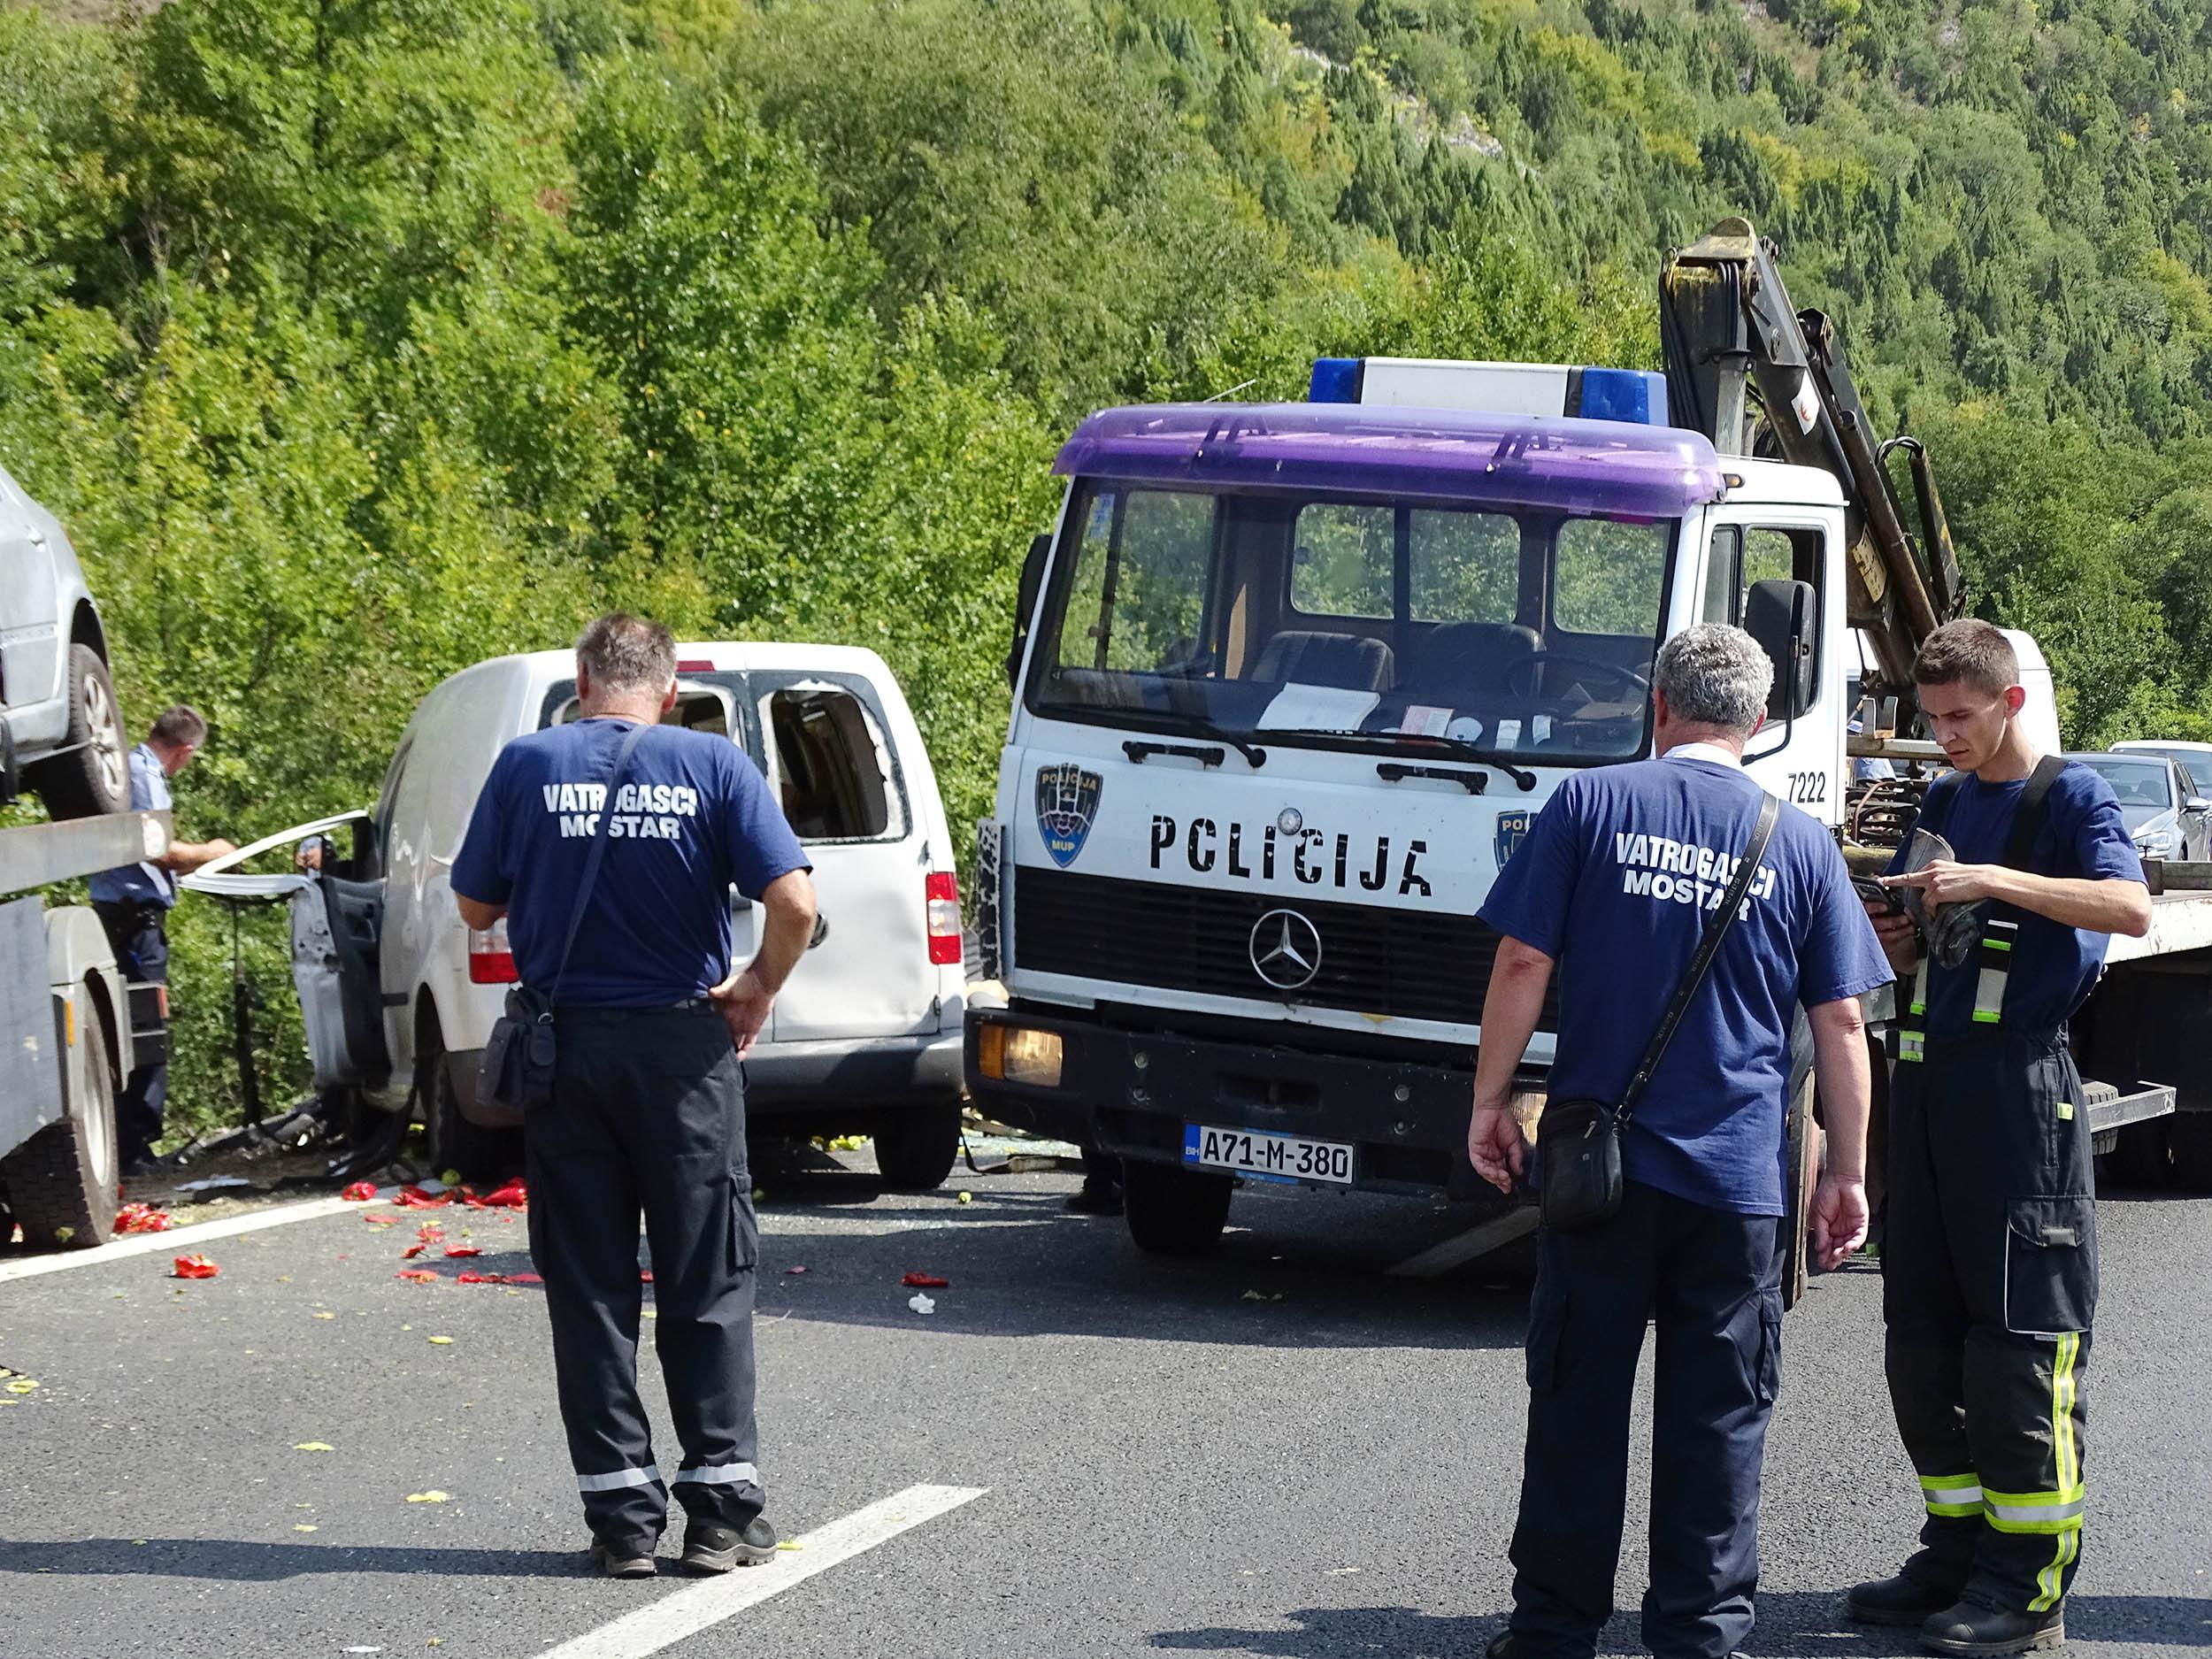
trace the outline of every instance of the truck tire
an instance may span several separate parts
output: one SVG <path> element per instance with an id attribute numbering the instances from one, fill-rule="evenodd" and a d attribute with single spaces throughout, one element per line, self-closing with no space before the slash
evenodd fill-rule
<path id="1" fill-rule="evenodd" d="M 2113 1133 L 2113 1148 L 2098 1159 L 2097 1183 L 2101 1191 L 2108 1187 L 2162 1192 L 2172 1183 L 2170 1118 L 2160 1118 L 2124 1125 Z"/>
<path id="2" fill-rule="evenodd" d="M 419 1058 L 422 1108 L 434 1172 L 442 1176 L 446 1170 L 457 1171 L 465 1181 L 481 1183 L 503 1176 L 521 1163 L 520 1136 L 518 1131 L 484 1128 L 469 1121 L 462 1112 L 445 1052 L 441 1045 L 426 1046 Z"/>
<path id="3" fill-rule="evenodd" d="M 87 1023 L 85 1037 L 85 1087 L 79 1102 L 80 1112 L 41 1129 L 0 1163 L 0 1181 L 27 1245 L 35 1248 L 88 1248 L 111 1240 L 119 1206 L 118 1154 L 113 1083 L 104 1024 L 97 1018 Z"/>
<path id="4" fill-rule="evenodd" d="M 64 741 L 71 750 L 28 768 L 27 780 L 41 795 L 50 817 L 57 821 L 127 810 L 129 804 L 128 748 L 109 671 L 95 651 L 78 643 L 69 649 L 69 720 Z"/>
<path id="5" fill-rule="evenodd" d="M 927 1105 L 887 1115 L 872 1137 L 880 1178 L 885 1189 L 901 1192 L 927 1192 L 942 1184 L 957 1160 L 961 1137 L 961 1109 L 957 1099 L 946 1103 Z"/>
<path id="6" fill-rule="evenodd" d="M 2212 1111 L 2199 1110 L 2177 1113 L 2163 1120 L 2168 1126 L 2170 1152 L 2170 1176 L 2173 1186 L 2182 1191 L 2199 1194 L 2212 1193 Z"/>
<path id="7" fill-rule="evenodd" d="M 1131 1237 L 1141 1249 L 1157 1255 L 1185 1256 L 1201 1254 L 1215 1247 L 1225 1227 L 1234 1181 L 1227 1174 L 1197 1173 L 1176 1167 L 1129 1158 L 1124 1167 L 1125 1211 Z"/>

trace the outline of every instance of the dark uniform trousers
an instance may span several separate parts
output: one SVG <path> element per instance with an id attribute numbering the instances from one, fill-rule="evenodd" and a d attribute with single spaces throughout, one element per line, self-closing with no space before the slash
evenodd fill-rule
<path id="1" fill-rule="evenodd" d="M 2013 1611 L 2047 1611 L 2064 1596 L 2078 1564 L 2083 1509 L 2084 1379 L 2098 1287 L 2092 1145 L 2079 1079 L 2062 1039 L 1991 1028 L 1968 1036 L 1928 1035 L 1922 1060 L 1900 1060 L 1892 1076 L 1884 1268 L 1887 1377 L 1901 1440 L 1919 1475 L 1927 1517 L 1909 1577 Z"/>
<path id="2" fill-rule="evenodd" d="M 121 973 L 127 983 L 165 983 L 169 949 L 165 933 L 168 908 L 150 902 L 98 902 L 93 907 L 104 929 Z M 120 1161 L 125 1166 L 150 1156 L 163 1130 L 168 1069 L 166 1061 L 134 1067 L 115 1102 Z"/>
<path id="3" fill-rule="evenodd" d="M 1643 1602 L 1642 1640 L 1659 1659 L 1720 1659 L 1741 1643 L 1752 1627 L 1760 1478 L 1765 1433 L 1778 1386 L 1782 1312 L 1780 1219 L 1714 1210 L 1631 1181 L 1619 1214 L 1588 1231 L 1542 1234 L 1527 1347 L 1530 1416 L 1520 1507 L 1509 1555 L 1516 1569 L 1511 1627 L 1519 1649 L 1539 1659 L 1587 1659 L 1611 1610 L 1625 1504 L 1631 1397 L 1647 1322 L 1656 1323 L 1655 1393 L 1650 1524 L 1651 1585 Z"/>
<path id="4" fill-rule="evenodd" d="M 705 1004 L 662 1011 L 560 1008 L 554 1098 L 526 1123 L 531 1255 L 544 1282 L 554 1343 L 558 1401 L 588 1522 L 595 1537 L 626 1551 L 647 1552 L 663 1532 L 670 1489 L 692 1516 L 743 1528 L 765 1504 L 756 1462 L 754 1312 L 758 1238 L 746 1161 L 741 1074 L 726 1023 Z M 638 1256 L 640 1209 L 651 1253 L 656 1332 L 682 1466 L 669 1478 L 657 1465 L 635 1376 L 642 1290 Z"/>

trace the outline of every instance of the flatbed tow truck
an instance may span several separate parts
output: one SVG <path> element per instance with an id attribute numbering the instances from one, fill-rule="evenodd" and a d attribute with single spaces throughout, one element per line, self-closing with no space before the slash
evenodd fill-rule
<path id="1" fill-rule="evenodd" d="M 134 810 L 0 830 L 0 1248 L 5 1248 L 12 1219 L 32 1248 L 83 1248 L 107 1242 L 114 1232 L 119 1199 L 115 1097 L 122 1080 L 167 1041 L 165 987 L 127 985 L 97 917 L 85 905 L 47 905 L 38 889 L 165 854 L 171 842 L 170 814 Z"/>
<path id="2" fill-rule="evenodd" d="M 1967 604 L 1928 455 L 1909 436 L 1876 441 L 1829 319 L 1791 304 L 1770 246 L 1738 219 L 1668 259 L 1660 285 L 1665 371 L 1370 358 L 1320 361 L 1307 403 L 1151 405 L 1102 411 L 1080 425 L 1054 465 L 1069 481 L 1057 524 L 1025 560 L 1009 673 L 1017 693 L 993 817 L 979 827 L 979 935 L 985 974 L 1004 983 L 1007 1006 L 972 1014 L 966 1033 L 969 1089 L 988 1115 L 1121 1156 L 1132 1236 L 1156 1252 L 1202 1250 L 1219 1235 L 1239 1180 L 1448 1196 L 1467 1202 L 1468 1238 L 1403 1266 L 1433 1272 L 1532 1229 L 1533 1212 L 1484 1187 L 1464 1156 L 1479 1014 L 1497 938 L 1475 918 L 1494 876 L 1567 773 L 1649 753 L 1649 664 L 1666 636 L 1703 619 L 1743 625 L 1776 660 L 1775 696 L 1746 764 L 1767 787 L 1846 836 L 1851 759 L 1864 753 L 1924 762 L 1909 670 L 1921 640 Z M 2137 1179 L 2212 1185 L 2212 865 L 2151 868 L 2160 899 L 2148 938 L 2115 941 L 2110 970 L 2073 1028 L 2096 1140 Z M 1789 1099 L 1793 1299 L 1805 1285 L 1804 1208 L 1821 1156 L 1809 1039 L 1801 1032 Z M 1680 849 L 1660 847 L 1624 878 L 1662 900 L 1697 895 Z M 1555 1040 L 1541 1028 L 1522 1082 L 1540 1095 Z M 1887 849 L 1846 846 L 1862 866 Z"/>

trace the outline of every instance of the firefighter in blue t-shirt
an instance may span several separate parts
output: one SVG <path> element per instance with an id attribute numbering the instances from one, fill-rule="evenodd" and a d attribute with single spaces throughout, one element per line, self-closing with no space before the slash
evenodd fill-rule
<path id="1" fill-rule="evenodd" d="M 1665 1659 L 1724 1659 L 1752 1628 L 1761 1455 L 1778 1381 L 1785 1217 L 1786 1100 L 1793 1081 L 1791 1036 L 1801 1008 L 1809 1018 L 1830 1158 L 1809 1217 L 1819 1262 L 1832 1268 L 1863 1240 L 1867 1218 L 1863 1175 L 1870 1077 L 1859 996 L 1892 979 L 1831 830 L 1786 805 L 1744 901 L 1625 1129 L 1622 1209 L 1594 1227 L 1543 1233 L 1528 1337 L 1529 1421 L 1520 1508 L 1509 1555 L 1516 1569 L 1511 1627 L 1490 1644 L 1491 1659 L 1587 1659 L 1609 1614 L 1624 1517 L 1630 1404 L 1647 1322 L 1657 1325 L 1650 1579 L 1643 1612 L 1643 1640 Z M 1619 1102 L 1750 840 L 1764 793 L 1742 770 L 1742 749 L 1767 712 L 1773 665 L 1746 632 L 1702 624 L 1669 640 L 1654 666 L 1654 760 L 1583 770 L 1560 787 L 1503 868 L 1480 914 L 1503 938 L 1484 1006 L 1470 1137 L 1470 1160 L 1502 1191 L 1521 1172 L 1522 1144 L 1509 1098 L 1556 964 L 1561 995 L 1549 1099 Z"/>
<path id="2" fill-rule="evenodd" d="M 806 857 L 757 766 L 728 740 L 658 724 L 675 699 L 676 651 L 666 629 L 619 613 L 594 621 L 576 646 L 580 719 L 522 737 L 503 749 L 481 792 L 450 876 L 459 909 L 470 926 L 486 929 L 504 914 L 521 981 L 551 1000 L 557 1047 L 552 1096 L 525 1125 L 533 1260 L 545 1281 L 558 1398 L 596 1564 L 611 1577 L 649 1577 L 672 1490 L 688 1513 L 682 1561 L 705 1571 L 770 1560 L 777 1547 L 757 1464 L 753 1326 L 757 1233 L 747 1168 L 741 1062 L 811 936 L 816 910 Z M 641 1209 L 654 1262 L 657 1337 L 682 1464 L 665 1478 L 655 1461 L 635 1377 L 641 1298 L 638 1252 Z M 762 903 L 762 942 L 750 965 L 733 973 L 730 889 Z"/>
<path id="3" fill-rule="evenodd" d="M 1892 1080 L 1883 1260 L 1887 1373 L 1893 1409 L 1927 1507 L 1921 1548 L 1895 1577 L 1853 1588 L 1847 1610 L 1862 1622 L 1919 1627 L 1923 1647 L 1938 1653 L 2002 1655 L 2063 1641 L 2063 1601 L 2078 1564 L 2083 1516 L 2083 1389 L 2096 1295 L 2095 1213 L 2090 1130 L 2065 1026 L 2099 974 L 2109 933 L 2144 934 L 2152 912 L 2140 864 L 2109 785 L 2093 770 L 2037 754 L 2017 717 L 2025 699 L 2012 645 L 1990 623 L 1962 619 L 1932 633 L 1914 665 L 1921 711 L 1957 772 L 1931 786 L 1915 827 L 1941 836 L 1952 853 L 1906 875 L 1915 848 L 1902 847 L 1885 884 L 1919 891 L 1924 918 L 1878 910 L 1875 922 L 1899 973 L 1911 975 Z"/>

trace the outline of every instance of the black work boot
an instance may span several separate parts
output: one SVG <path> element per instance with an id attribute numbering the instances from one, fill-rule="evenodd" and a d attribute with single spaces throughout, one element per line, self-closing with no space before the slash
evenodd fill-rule
<path id="1" fill-rule="evenodd" d="M 1974 1601 L 1963 1601 L 1929 1617 L 1921 1627 L 1923 1648 L 1935 1654 L 1967 1655 L 2010 1655 L 2064 1644 L 2063 1603 L 2041 1613 L 2031 1613 L 1989 1607 Z"/>
<path id="2" fill-rule="evenodd" d="M 652 1549 L 649 1547 L 640 1549 L 634 1546 L 613 1545 L 595 1538 L 589 1548 L 589 1559 L 596 1569 L 608 1577 L 624 1578 L 656 1576 L 657 1570 Z"/>
<path id="3" fill-rule="evenodd" d="M 724 1524 L 695 1517 L 687 1525 L 681 1562 L 687 1568 L 700 1571 L 722 1573 L 740 1565 L 757 1565 L 772 1559 L 777 1552 L 778 1537 L 774 1528 L 762 1517 L 756 1517 L 741 1531 Z"/>
<path id="4" fill-rule="evenodd" d="M 1845 1611 L 1847 1618 L 1863 1624 L 1905 1628 L 1921 1627 L 1932 1615 L 1950 1609 L 1958 1601 L 1959 1586 L 1933 1587 L 1904 1572 L 1890 1578 L 1855 1585 L 1847 1594 Z"/>

